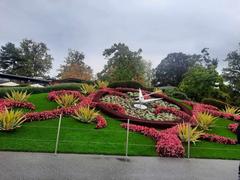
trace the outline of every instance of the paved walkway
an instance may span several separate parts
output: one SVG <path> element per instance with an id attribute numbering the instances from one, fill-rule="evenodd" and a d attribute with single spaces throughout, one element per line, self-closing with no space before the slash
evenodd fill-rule
<path id="1" fill-rule="evenodd" d="M 130 157 L 128 162 L 121 157 L 115 156 L 89 155 L 67 154 L 59 154 L 55 156 L 54 154 L 9 152 L 0 152 L 0 180 L 78 180 L 123 180 L 156 180 L 211 180 L 238 180 L 238 175 L 239 161 L 219 160 L 189 159 L 158 158 L 160 157 Z"/>

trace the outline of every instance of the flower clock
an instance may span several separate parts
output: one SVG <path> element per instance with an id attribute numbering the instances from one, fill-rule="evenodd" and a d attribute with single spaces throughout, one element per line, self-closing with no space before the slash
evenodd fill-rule
<path id="1" fill-rule="evenodd" d="M 25 122 L 53 119 L 59 117 L 61 113 L 64 116 L 71 116 L 75 117 L 80 112 L 84 114 L 78 119 L 86 117 L 86 112 L 90 112 L 89 108 L 91 109 L 95 109 L 113 117 L 118 120 L 122 121 L 121 127 L 126 128 L 128 127 L 127 120 L 130 119 L 129 130 L 131 131 L 143 134 L 152 138 L 156 141 L 156 150 L 160 156 L 167 157 L 184 157 L 185 154 L 182 142 L 184 142 L 184 128 L 189 126 L 193 135 L 195 133 L 197 138 L 193 138 L 192 142 L 198 141 L 196 139 L 201 139 L 218 143 L 229 144 L 236 144 L 236 140 L 213 134 L 209 134 L 206 130 L 200 130 L 196 133 L 196 129 L 199 125 L 198 118 L 200 113 L 215 117 L 221 117 L 236 121 L 240 121 L 240 116 L 238 115 L 223 112 L 214 106 L 188 101 L 184 101 L 180 102 L 173 99 L 162 93 L 157 93 L 141 90 L 129 88 L 103 88 L 84 96 L 80 91 L 65 90 L 53 91 L 48 94 L 49 101 L 55 101 L 62 104 L 57 109 L 40 112 L 29 112 L 24 115 Z M 30 108 L 28 109 L 34 110 L 35 109 L 34 105 L 28 102 L 20 102 L 11 100 L 1 99 L 0 102 L 0 112 L 5 110 L 6 108 L 19 107 Z M 92 113 L 94 118 L 92 122 L 96 123 L 96 128 L 98 129 L 107 127 L 107 122 L 102 115 Z M 236 133 L 237 124 L 230 124 L 228 129 Z M 88 107 L 83 111 L 79 111 L 79 108 Z M 89 121 L 85 118 L 87 123 Z"/>

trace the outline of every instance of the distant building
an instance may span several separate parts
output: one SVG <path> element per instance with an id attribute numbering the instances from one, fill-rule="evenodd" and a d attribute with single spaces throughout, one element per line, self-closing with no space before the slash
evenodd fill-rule
<path id="1" fill-rule="evenodd" d="M 9 82 L 9 81 L 11 82 L 15 82 L 19 84 L 27 83 L 31 84 L 36 83 L 43 85 L 47 85 L 52 81 L 48 80 L 40 79 L 27 77 L 25 76 L 14 75 L 10 74 L 6 74 L 0 73 L 0 83 Z"/>

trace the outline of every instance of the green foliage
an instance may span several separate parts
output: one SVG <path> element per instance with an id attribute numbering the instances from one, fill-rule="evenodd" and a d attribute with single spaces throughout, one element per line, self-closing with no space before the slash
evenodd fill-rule
<path id="1" fill-rule="evenodd" d="M 199 128 L 204 131 L 208 131 L 211 126 L 212 128 L 216 119 L 216 117 L 215 117 L 210 114 L 206 112 L 201 112 L 203 113 L 198 113 L 196 117 L 198 125 Z"/>
<path id="2" fill-rule="evenodd" d="M 183 77 L 183 75 L 187 72 L 189 68 L 195 65 L 197 61 L 200 61 L 201 56 L 199 55 L 187 55 L 183 53 L 170 53 L 172 54 L 168 54 L 167 57 L 162 60 L 155 70 L 155 79 L 153 80 L 154 84 L 156 84 L 162 86 L 167 86 L 169 85 L 174 86 L 178 86 L 178 84 L 182 81 Z"/>
<path id="3" fill-rule="evenodd" d="M 8 73 L 17 75 L 21 75 L 31 77 L 45 77 L 48 72 L 52 67 L 52 62 L 53 58 L 48 53 L 48 49 L 46 45 L 47 44 L 41 43 L 43 42 L 38 43 L 31 40 L 25 39 L 20 43 L 20 48 L 15 47 L 15 45 L 11 43 L 7 43 L 6 45 L 1 47 L 0 54 L 0 67 L 4 73 Z"/>
<path id="4" fill-rule="evenodd" d="M 76 103 L 80 100 L 77 98 L 73 96 L 75 95 L 69 94 L 66 94 L 62 95 L 56 98 L 58 99 L 55 100 L 57 104 L 61 107 L 69 107 L 75 105 L 76 105 Z"/>
<path id="5" fill-rule="evenodd" d="M 184 100 L 190 100 L 186 94 L 180 91 L 176 88 L 172 88 L 170 89 L 166 89 L 165 88 L 164 93 L 171 97 Z"/>
<path id="6" fill-rule="evenodd" d="M 151 63 L 148 62 L 144 60 L 140 54 L 141 54 L 142 50 L 140 49 L 137 51 L 131 51 L 128 46 L 122 43 L 117 43 L 119 44 L 114 44 L 111 48 L 107 49 L 104 50 L 103 55 L 107 60 L 108 58 L 107 64 L 105 65 L 103 70 L 99 73 L 97 75 L 99 79 L 109 81 L 107 82 L 122 81 L 127 81 L 134 80 L 139 81 L 143 83 L 149 81 L 151 78 Z"/>
<path id="7" fill-rule="evenodd" d="M 94 121 L 95 121 L 96 118 L 98 114 L 99 113 L 94 110 L 96 109 L 90 109 L 89 105 L 88 107 L 80 107 L 79 109 L 75 110 L 75 112 L 73 116 L 72 116 L 73 118 L 85 123 L 90 123 Z"/>
<path id="8" fill-rule="evenodd" d="M 113 88 L 120 87 L 129 88 L 133 88 L 137 89 L 139 88 L 147 90 L 153 90 L 150 88 L 148 88 L 144 86 L 144 85 L 139 82 L 135 81 L 118 81 L 110 83 L 108 87 Z"/>
<path id="9" fill-rule="evenodd" d="M 240 115 L 240 108 L 228 105 L 226 106 L 225 107 L 224 112 L 233 114 Z"/>
<path id="10" fill-rule="evenodd" d="M 228 67 L 227 68 L 223 68 L 223 75 L 224 79 L 228 81 L 230 86 L 234 90 L 238 92 L 239 94 L 240 90 L 240 57 L 240 52 L 236 50 L 237 51 L 233 51 L 228 54 L 226 59 L 224 60 L 228 63 Z M 240 43 L 239 46 L 240 48 Z"/>
<path id="11" fill-rule="evenodd" d="M 16 101 L 24 102 L 27 101 L 31 94 L 28 94 L 27 91 L 23 92 L 24 91 L 13 91 L 15 90 L 11 91 L 10 93 L 6 93 L 6 95 L 5 99 Z"/>
<path id="12" fill-rule="evenodd" d="M 5 93 L 10 93 L 12 91 L 22 91 L 33 94 L 44 93 L 46 93 L 55 90 L 79 90 L 81 85 L 82 84 L 76 83 L 62 83 L 64 84 L 60 84 L 48 86 L 42 88 L 32 87 L 4 87 L 0 88 L 0 97 L 3 97 L 7 94 Z"/>
<path id="13" fill-rule="evenodd" d="M 202 131 L 198 131 L 197 128 L 198 127 L 192 128 L 190 124 L 184 123 L 181 124 L 178 124 L 179 138 L 180 138 L 182 142 L 188 142 L 188 137 L 190 137 L 190 142 L 193 142 L 195 144 L 201 136 L 202 134 L 203 136 L 203 132 Z"/>
<path id="14" fill-rule="evenodd" d="M 201 100 L 203 101 L 202 102 L 206 104 L 212 105 L 219 108 L 220 109 L 224 109 L 226 105 L 227 107 L 228 104 L 222 101 L 211 98 L 205 98 Z"/>
<path id="15" fill-rule="evenodd" d="M 220 83 L 222 80 L 217 71 L 213 68 L 206 68 L 202 66 L 194 66 L 196 67 L 190 69 L 184 76 L 184 78 L 180 84 L 179 88 L 182 92 L 186 93 L 188 97 L 197 101 L 201 101 L 203 98 L 210 97 L 212 92 L 213 92 L 216 85 L 216 83 Z"/>
<path id="16" fill-rule="evenodd" d="M 98 89 L 107 88 L 109 84 L 107 81 L 98 81 L 100 80 L 96 81 L 95 85 Z"/>
<path id="17" fill-rule="evenodd" d="M 24 114 L 23 112 L 19 110 L 14 111 L 12 110 L 8 110 L 6 107 L 5 111 L 0 112 L 0 131 L 9 131 L 17 128 L 21 126 L 21 124 L 25 121 Z"/>
<path id="18" fill-rule="evenodd" d="M 87 95 L 88 95 L 95 92 L 96 91 L 96 87 L 93 85 L 87 84 L 83 83 L 85 84 L 81 84 L 80 89 L 81 93 Z"/>

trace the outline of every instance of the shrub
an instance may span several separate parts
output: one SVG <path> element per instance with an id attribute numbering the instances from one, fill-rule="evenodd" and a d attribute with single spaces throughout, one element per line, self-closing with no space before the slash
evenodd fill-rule
<path id="1" fill-rule="evenodd" d="M 96 82 L 95 86 L 99 89 L 107 88 L 109 84 L 107 81 L 96 81 Z"/>
<path id="2" fill-rule="evenodd" d="M 240 108 L 239 108 L 232 106 L 228 105 L 224 107 L 226 108 L 223 110 L 224 112 L 233 114 L 240 115 Z"/>
<path id="3" fill-rule="evenodd" d="M 202 135 L 203 135 L 202 131 L 198 131 L 197 128 L 198 127 L 192 128 L 190 124 L 184 123 L 183 123 L 178 125 L 179 137 L 180 138 L 182 142 L 188 142 L 188 138 L 190 135 L 190 142 L 193 142 L 195 144 L 201 136 Z M 190 130 L 188 129 L 189 127 L 190 129 Z M 190 133 L 190 134 L 188 133 L 189 131 Z"/>
<path id="4" fill-rule="evenodd" d="M 227 107 L 228 104 L 222 101 L 217 100 L 212 98 L 205 98 L 201 101 L 206 104 L 212 105 L 219 108 L 220 109 L 224 109 L 226 105 Z"/>
<path id="5" fill-rule="evenodd" d="M 153 90 L 153 92 L 158 93 L 163 93 L 163 92 L 159 87 L 155 87 Z"/>
<path id="6" fill-rule="evenodd" d="M 48 86 L 42 88 L 32 87 L 4 87 L 0 88 L 0 97 L 3 97 L 7 94 L 5 93 L 10 93 L 12 91 L 22 91 L 33 94 L 43 93 L 47 93 L 52 91 L 63 90 L 79 90 L 81 84 L 77 83 L 63 83 L 65 84 L 60 84 Z"/>
<path id="7" fill-rule="evenodd" d="M 201 112 L 197 114 L 196 117 L 197 122 L 199 127 L 204 131 L 210 130 L 208 129 L 211 127 L 212 127 L 215 121 L 216 117 L 212 116 L 210 113 L 206 112 Z"/>
<path id="8" fill-rule="evenodd" d="M 85 84 L 81 84 L 80 89 L 81 92 L 86 95 L 93 93 L 97 90 L 96 89 L 94 85 Z"/>
<path id="9" fill-rule="evenodd" d="M 74 115 L 72 117 L 82 122 L 89 123 L 93 122 L 93 120 L 94 122 L 97 116 L 98 116 L 98 112 L 95 111 L 95 109 L 90 109 L 90 107 L 88 106 L 86 107 L 81 107 L 78 109 L 74 111 Z"/>
<path id="10" fill-rule="evenodd" d="M 152 91 L 154 89 L 145 87 L 144 88 L 144 84 L 143 86 L 140 82 L 134 81 L 117 81 L 119 82 L 114 82 L 110 83 L 108 87 L 113 88 L 121 87 L 124 88 L 132 88 L 136 89 L 140 88 L 146 90 Z"/>
<path id="11" fill-rule="evenodd" d="M 27 91 L 24 92 L 20 91 L 13 91 L 15 90 L 11 91 L 10 93 L 6 93 L 6 95 L 5 99 L 11 100 L 13 101 L 26 102 L 28 98 L 29 98 L 31 94 L 27 94 Z"/>
<path id="12" fill-rule="evenodd" d="M 11 110 L 9 111 L 6 107 L 5 111 L 0 112 L 0 130 L 3 131 L 9 131 L 17 128 L 21 126 L 21 125 L 25 120 L 25 118 L 23 112 L 19 110 L 15 111 Z"/>
<path id="13" fill-rule="evenodd" d="M 69 107 L 75 105 L 76 105 L 79 100 L 78 98 L 74 97 L 74 95 L 70 94 L 64 94 L 59 96 L 55 99 L 55 100 L 57 104 L 61 107 Z"/>
<path id="14" fill-rule="evenodd" d="M 165 88 L 164 93 L 171 97 L 180 99 L 185 100 L 189 100 L 189 97 L 184 93 L 180 91 L 179 92 L 176 88 L 172 88 L 170 89 L 166 89 Z"/>

